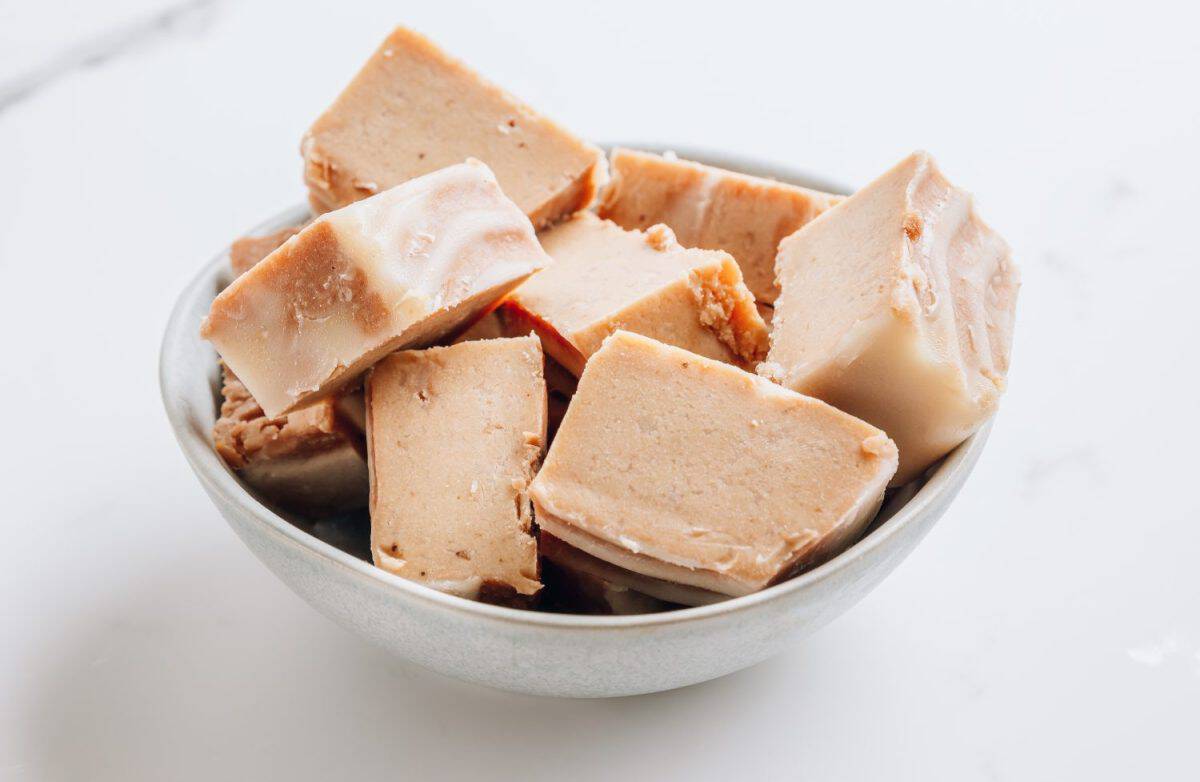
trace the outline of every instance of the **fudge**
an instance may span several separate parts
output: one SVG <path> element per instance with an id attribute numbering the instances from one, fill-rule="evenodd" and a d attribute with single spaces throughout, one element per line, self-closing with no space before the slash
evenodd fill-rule
<path id="1" fill-rule="evenodd" d="M 843 197 L 683 160 L 625 149 L 615 149 L 611 155 L 612 178 L 602 194 L 598 214 L 628 229 L 645 229 L 658 222 L 670 226 L 683 246 L 728 251 L 738 262 L 747 285 L 757 299 L 768 304 L 778 297 L 774 265 L 779 242 L 839 201 Z"/>
<path id="2" fill-rule="evenodd" d="M 300 226 L 291 226 L 265 235 L 243 237 L 234 241 L 230 248 L 230 264 L 235 277 L 239 276 L 262 260 L 279 247 L 285 242 L 300 231 Z"/>
<path id="3" fill-rule="evenodd" d="M 396 352 L 373 367 L 366 383 L 370 480 L 371 553 L 376 566 L 446 592 L 490 602 L 517 603 L 540 590 L 536 544 L 527 489 L 540 460 L 546 436 L 546 390 L 542 372 L 543 355 L 536 337 L 466 341 L 452 346 Z"/>
<path id="4" fill-rule="evenodd" d="M 530 490 L 539 527 L 552 536 L 599 559 L 640 574 L 725 595 L 745 595 L 826 560 L 854 542 L 875 513 L 897 465 L 897 447 L 882 431 L 818 400 L 805 397 L 748 372 L 630 332 L 618 331 L 591 357 L 560 430 Z"/>
<path id="5" fill-rule="evenodd" d="M 267 500 L 287 510 L 312 515 L 357 509 L 367 506 L 368 479 L 362 429 L 343 412 L 362 407 L 362 393 L 356 392 L 334 399 L 326 399 L 312 406 L 282 417 L 268 417 L 234 374 L 225 369 L 220 414 L 212 433 L 216 451 L 245 482 Z"/>
<path id="6" fill-rule="evenodd" d="M 331 106 L 308 130 L 301 145 L 311 205 L 318 213 L 340 207 L 416 177 L 474 156 L 493 168 L 504 191 L 540 228 L 589 205 L 607 175 L 603 153 L 540 115 L 409 29 L 398 28 L 388 37 Z"/>
<path id="7" fill-rule="evenodd" d="M 764 357 L 768 343 L 766 329 L 734 259 L 726 252 L 681 248 L 669 228 L 658 224 L 645 231 L 627 231 L 590 213 L 581 213 L 541 235 L 541 243 L 555 262 L 514 291 L 501 306 L 513 329 L 525 323 L 541 336 L 546 352 L 577 377 L 587 360 L 609 334 L 621 328 L 646 335 L 715 359 L 751 368 Z"/>
<path id="8" fill-rule="evenodd" d="M 704 605 L 728 599 L 726 595 L 650 577 L 618 567 L 564 543 L 543 530 L 539 534 L 539 552 L 544 564 L 552 566 L 559 591 L 568 591 L 580 603 L 597 613 L 642 613 L 665 610 L 672 607 Z M 551 568 L 543 568 L 544 573 Z"/>
<path id="9" fill-rule="evenodd" d="M 885 174 L 781 243 L 777 264 L 782 293 L 776 304 L 770 354 L 760 372 L 789 388 L 816 397 L 884 429 L 901 449 L 896 484 L 911 480 L 974 432 L 996 409 L 1008 369 L 1019 277 L 1006 243 L 978 217 L 969 194 L 948 182 L 927 153 L 912 153 Z"/>
<path id="10" fill-rule="evenodd" d="M 492 172 L 479 161 L 468 161 L 428 174 L 317 219 L 218 294 L 200 329 L 270 417 L 282 415 L 353 382 L 377 360 L 397 349 L 427 345 L 459 331 L 549 261 L 528 219 L 501 191 Z"/>

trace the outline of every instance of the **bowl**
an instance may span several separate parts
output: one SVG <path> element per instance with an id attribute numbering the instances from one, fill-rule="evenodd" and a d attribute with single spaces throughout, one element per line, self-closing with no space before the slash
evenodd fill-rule
<path id="1" fill-rule="evenodd" d="M 215 453 L 209 435 L 218 410 L 220 381 L 216 352 L 198 336 L 200 323 L 216 293 L 229 281 L 228 249 L 213 258 L 180 294 L 166 329 L 160 356 L 161 391 L 168 418 L 185 457 L 217 509 L 257 558 L 307 603 L 342 626 L 403 659 L 462 680 L 520 693 L 570 697 L 624 696 L 673 689 L 719 677 L 761 662 L 845 612 L 892 572 L 942 516 L 971 471 L 984 446 L 990 426 L 985 426 L 927 472 L 924 478 L 892 496 L 881 515 L 858 543 L 828 562 L 793 579 L 753 594 L 701 607 L 634 616 L 600 616 L 540 613 L 483 604 L 444 594 L 378 569 L 364 559 L 366 531 L 361 520 L 322 526 L 285 516 L 259 501 Z M 675 149 L 686 158 L 838 193 L 847 190 L 789 167 L 703 150 Z M 293 207 L 251 231 L 261 233 L 298 223 L 309 214 L 306 206 Z M 663 150 L 656 145 L 627 145 L 637 148 Z"/>

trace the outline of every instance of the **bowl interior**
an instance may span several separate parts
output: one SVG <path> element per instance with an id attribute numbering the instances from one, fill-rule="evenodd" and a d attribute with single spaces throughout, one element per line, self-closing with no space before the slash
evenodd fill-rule
<path id="1" fill-rule="evenodd" d="M 272 507 L 255 495 L 217 455 L 211 445 L 210 430 L 218 415 L 221 383 L 217 353 L 198 336 L 200 323 L 217 293 L 231 280 L 228 246 L 203 268 L 179 298 L 166 330 L 160 361 L 160 383 L 168 417 L 186 457 L 211 495 L 252 515 L 257 522 L 271 527 L 310 549 L 314 555 L 357 569 L 404 592 L 462 610 L 531 623 L 591 626 L 636 625 L 695 619 L 731 610 L 803 588 L 806 584 L 828 576 L 868 547 L 880 545 L 943 491 L 953 491 L 978 457 L 990 428 L 989 423 L 916 481 L 889 492 L 882 509 L 859 541 L 833 559 L 790 580 L 754 594 L 700 607 L 632 616 L 602 616 L 533 612 L 483 604 L 434 591 L 371 566 L 369 551 L 369 521 L 366 511 L 313 519 Z M 741 156 L 675 147 L 669 149 L 685 158 L 829 192 L 848 194 L 850 189 L 786 166 L 774 165 Z M 252 228 L 248 234 L 266 233 L 299 223 L 310 217 L 308 206 L 296 205 Z M 669 151 L 666 146 L 651 144 L 614 145 L 659 152 Z"/>

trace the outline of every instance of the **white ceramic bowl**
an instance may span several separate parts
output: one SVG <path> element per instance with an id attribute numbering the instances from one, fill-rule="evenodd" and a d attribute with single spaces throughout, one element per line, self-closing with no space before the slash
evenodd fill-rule
<path id="1" fill-rule="evenodd" d="M 969 474 L 984 445 L 988 427 L 975 434 L 930 472 L 923 486 L 896 499 L 859 543 L 820 567 L 758 593 L 702 607 L 638 616 L 592 616 L 537 613 L 482 604 L 446 595 L 377 569 L 361 558 L 366 550 L 366 529 L 346 531 L 334 524 L 324 529 L 281 516 L 256 500 L 216 454 L 209 440 L 219 401 L 219 376 L 216 352 L 198 337 L 200 323 L 217 291 L 229 280 L 227 249 L 209 262 L 180 295 L 165 332 L 160 361 L 161 390 L 167 414 L 186 459 L 220 512 L 254 554 L 298 595 L 334 621 L 404 659 L 457 678 L 511 691 L 569 697 L 621 696 L 672 689 L 712 679 L 758 663 L 833 619 L 860 600 L 906 557 L 947 508 Z M 845 190 L 793 169 L 705 151 L 679 149 L 684 157 L 825 190 Z M 295 224 L 307 215 L 307 207 L 294 207 L 252 230 L 255 234 Z M 630 145 L 651 150 L 655 145 Z"/>

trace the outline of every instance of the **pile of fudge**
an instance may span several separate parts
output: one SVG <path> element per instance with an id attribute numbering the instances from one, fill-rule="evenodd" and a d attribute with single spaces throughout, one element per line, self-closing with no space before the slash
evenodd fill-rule
<path id="1" fill-rule="evenodd" d="M 463 598 L 544 610 L 628 613 L 704 604 L 761 590 L 824 562 L 861 538 L 889 492 L 919 479 L 987 420 L 997 407 L 1009 361 L 1018 278 L 1007 244 L 977 216 L 970 194 L 950 184 L 927 153 L 913 153 L 848 198 L 677 158 L 622 148 L 606 154 L 536 112 L 410 30 L 394 31 L 302 139 L 304 174 L 314 218 L 278 233 L 241 238 L 230 248 L 234 279 L 215 299 L 201 329 L 222 359 L 224 400 L 213 432 L 216 449 L 261 501 L 312 518 L 368 508 L 372 562 L 390 573 Z"/>

